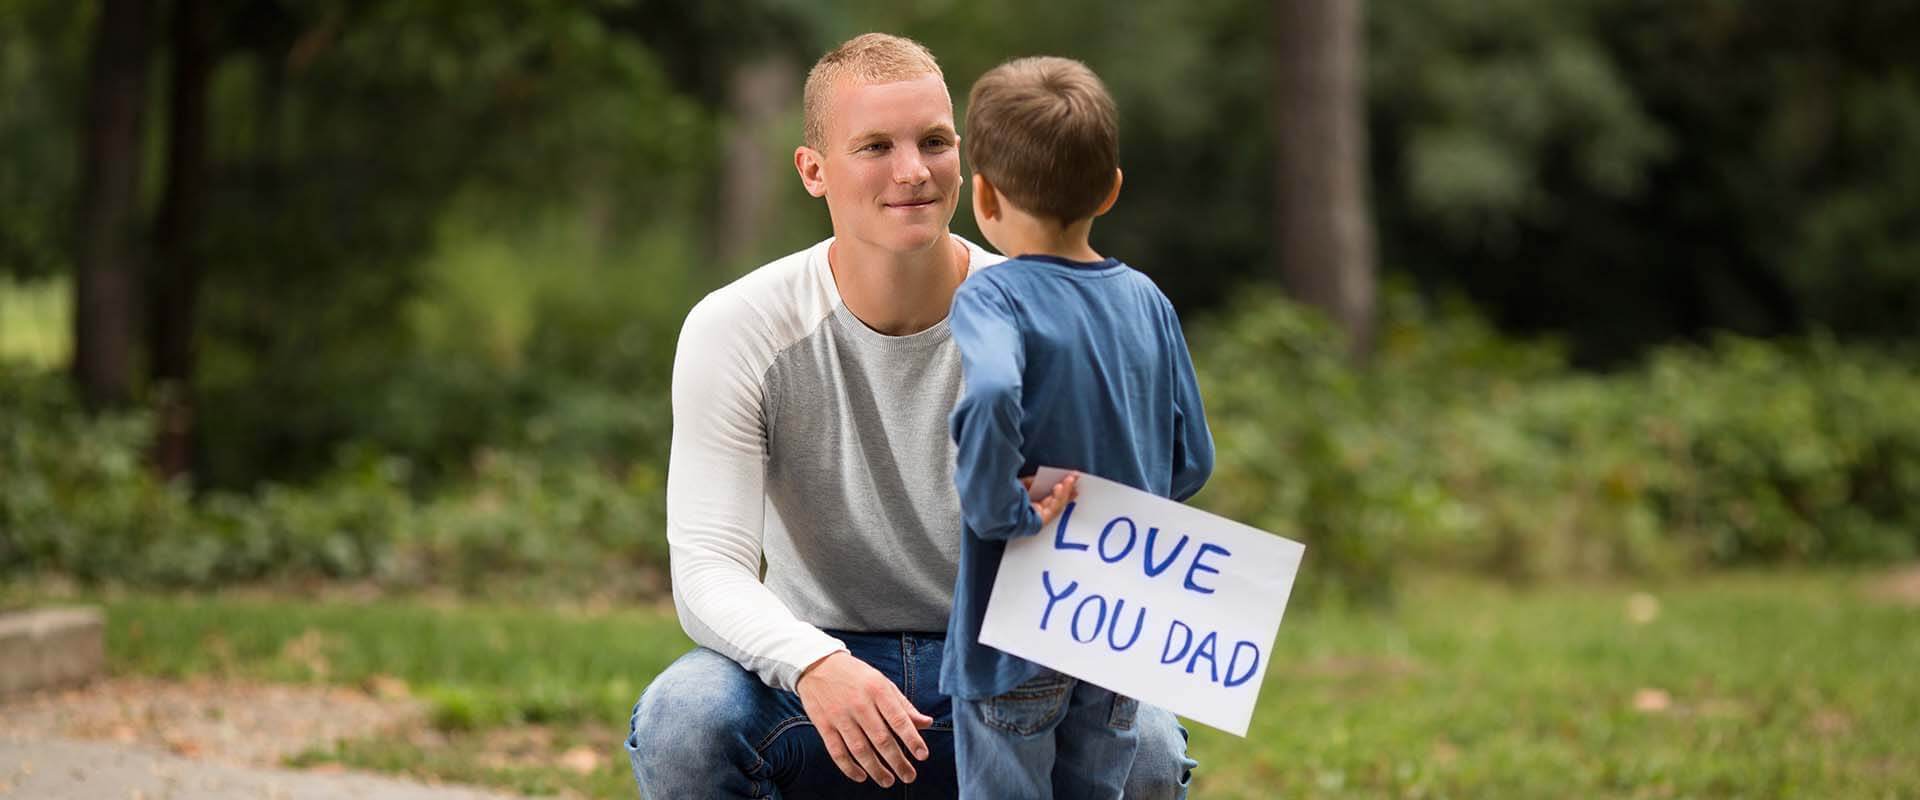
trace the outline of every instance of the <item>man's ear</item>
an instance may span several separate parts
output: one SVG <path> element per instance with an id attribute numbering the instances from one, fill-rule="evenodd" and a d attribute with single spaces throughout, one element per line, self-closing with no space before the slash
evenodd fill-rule
<path id="1" fill-rule="evenodd" d="M 814 197 L 823 197 L 828 189 L 824 173 L 823 158 L 819 152 L 803 145 L 794 150 L 794 165 L 807 192 Z"/>
<path id="2" fill-rule="evenodd" d="M 1092 215 L 1096 217 L 1106 214 L 1115 204 L 1119 195 L 1123 181 L 1123 172 L 1116 167 L 1113 185 L 1109 193 Z"/>
<path id="3" fill-rule="evenodd" d="M 973 200 L 975 214 L 977 218 L 992 220 L 998 219 L 1001 215 L 1000 202 L 997 191 L 988 179 L 976 172 L 973 177 Z"/>

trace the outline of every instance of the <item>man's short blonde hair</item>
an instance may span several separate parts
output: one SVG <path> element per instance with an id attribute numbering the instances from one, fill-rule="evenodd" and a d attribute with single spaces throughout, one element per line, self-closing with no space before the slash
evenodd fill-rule
<path id="1" fill-rule="evenodd" d="M 915 40 L 883 33 L 867 33 L 849 40 L 821 57 L 810 70 L 803 93 L 803 137 L 806 145 L 817 150 L 824 148 L 830 94 L 838 83 L 849 79 L 868 84 L 897 82 L 931 75 L 945 79 L 932 53 Z"/>

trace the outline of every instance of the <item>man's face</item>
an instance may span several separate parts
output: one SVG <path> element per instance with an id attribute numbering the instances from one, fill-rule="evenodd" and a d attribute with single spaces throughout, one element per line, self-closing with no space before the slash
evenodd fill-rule
<path id="1" fill-rule="evenodd" d="M 795 160 L 810 194 L 826 197 L 836 236 L 868 244 L 890 254 L 922 251 L 943 241 L 956 208 L 960 180 L 959 157 L 951 103 L 942 78 L 932 75 L 880 85 L 847 80 L 834 88 L 821 151 L 803 148 Z"/>

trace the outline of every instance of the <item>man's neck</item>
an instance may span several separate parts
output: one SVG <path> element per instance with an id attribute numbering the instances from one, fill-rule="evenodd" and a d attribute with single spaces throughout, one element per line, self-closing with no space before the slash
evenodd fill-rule
<path id="1" fill-rule="evenodd" d="M 907 254 L 888 253 L 848 239 L 837 238 L 828 251 L 829 264 L 841 299 L 853 315 L 876 332 L 891 336 L 905 336 L 929 329 L 947 317 L 954 293 L 967 275 L 970 258 L 967 248 L 951 235 L 944 235 L 926 250 Z"/>

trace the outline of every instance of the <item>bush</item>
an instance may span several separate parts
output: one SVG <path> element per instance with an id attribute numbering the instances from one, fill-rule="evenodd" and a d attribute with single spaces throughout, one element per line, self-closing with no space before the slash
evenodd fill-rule
<path id="1" fill-rule="evenodd" d="M 485 451 L 466 478 L 419 498 L 409 490 L 411 467 L 404 459 L 351 449 L 340 466 L 308 486 L 266 485 L 252 493 L 212 492 L 196 499 L 185 485 L 164 483 L 151 476 L 142 456 L 152 428 L 144 413 L 85 415 L 57 375 L 2 371 L 0 377 L 0 471 L 9 477 L 0 486 L 0 577 L 40 572 L 158 586 L 203 586 L 272 579 L 348 579 L 394 586 L 449 585 L 477 592 L 502 577 L 561 577 L 582 582 L 583 589 L 623 591 L 654 589 L 665 564 L 663 482 L 661 470 L 645 462 L 616 470 L 592 459 L 568 456 L 541 461 L 523 453 Z"/>
<path id="2" fill-rule="evenodd" d="M 1413 563 L 1482 569 L 1523 581 L 1571 575 L 1662 574 L 1721 565 L 1859 561 L 1912 557 L 1920 544 L 1920 376 L 1912 360 L 1818 340 L 1789 344 L 1736 339 L 1659 351 L 1640 367 L 1610 375 L 1571 371 L 1556 345 L 1506 340 L 1466 309 L 1429 307 L 1403 294 L 1389 294 L 1378 351 L 1364 368 L 1350 365 L 1335 332 L 1319 317 L 1270 293 L 1255 291 L 1223 314 L 1192 325 L 1191 339 L 1218 451 L 1216 475 L 1196 501 L 1210 510 L 1309 544 L 1301 596 L 1379 602 L 1391 599 L 1396 569 Z M 0 577 L 48 570 L 84 579 L 192 586 L 284 578 L 346 579 L 399 587 L 442 585 L 480 592 L 504 577 L 566 583 L 564 592 L 658 592 L 666 563 L 663 460 L 668 429 L 664 393 L 579 379 L 529 378 L 507 393 L 526 414 L 471 428 L 472 454 L 451 462 L 441 444 L 422 447 L 425 466 L 393 437 L 350 448 L 315 482 L 201 495 L 152 479 L 140 456 L 151 431 L 144 414 L 83 415 L 55 374 L 0 372 Z M 475 374 L 454 381 L 469 388 L 486 385 Z"/>
<path id="3" fill-rule="evenodd" d="M 1920 378 L 1911 361 L 1819 340 L 1793 345 L 1727 338 L 1706 347 L 1673 347 L 1657 352 L 1640 368 L 1607 376 L 1572 372 L 1552 345 L 1504 341 L 1466 311 L 1431 312 L 1403 294 L 1390 297 L 1379 351 L 1365 368 L 1349 367 L 1335 332 L 1316 315 L 1270 293 L 1253 292 L 1226 313 L 1196 325 L 1192 341 L 1220 457 L 1215 479 L 1197 500 L 1213 511 L 1309 543 L 1303 581 L 1308 593 L 1372 600 L 1390 597 L 1395 566 L 1404 562 L 1470 565 L 1520 579 L 1578 574 L 1655 573 L 1715 565 L 1901 558 L 1920 547 Z"/>

